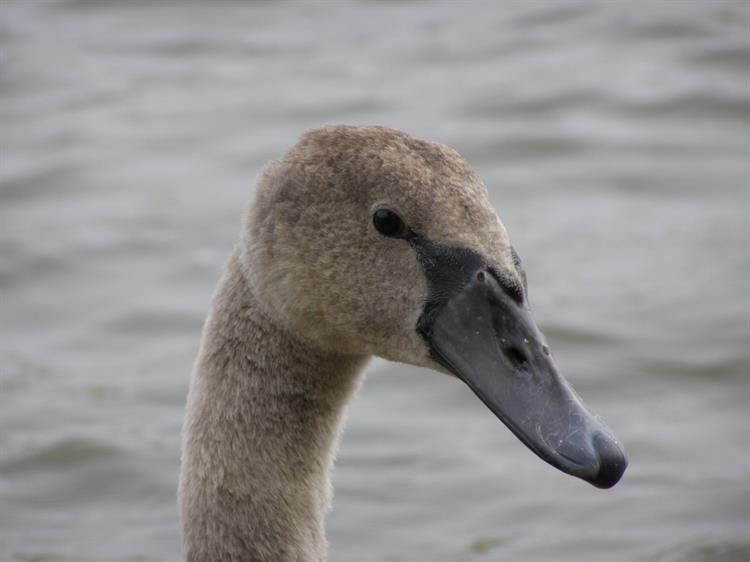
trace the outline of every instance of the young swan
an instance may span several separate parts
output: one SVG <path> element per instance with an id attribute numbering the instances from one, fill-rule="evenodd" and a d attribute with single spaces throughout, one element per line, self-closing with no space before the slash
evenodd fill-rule
<path id="1" fill-rule="evenodd" d="M 220 281 L 205 327 L 188 397 L 179 495 L 185 558 L 191 562 L 252 561 L 323 561 L 326 557 L 324 517 L 332 497 L 329 476 L 345 407 L 359 384 L 362 369 L 370 355 L 426 367 L 458 376 L 535 453 L 555 467 L 603 488 L 616 484 L 627 466 L 623 450 L 609 430 L 587 411 L 555 368 L 548 348 L 527 309 L 525 276 L 504 227 L 489 203 L 485 186 L 461 156 L 446 146 L 417 139 L 390 128 L 335 126 L 311 131 L 262 175 L 239 242 Z"/>

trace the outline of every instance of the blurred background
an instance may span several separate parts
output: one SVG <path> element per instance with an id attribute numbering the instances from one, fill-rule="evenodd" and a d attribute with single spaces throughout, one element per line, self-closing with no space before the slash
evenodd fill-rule
<path id="1" fill-rule="evenodd" d="M 0 11 L 0 559 L 16 561 L 174 561 L 180 557 L 176 502 L 181 422 L 189 377 L 208 303 L 262 166 L 293 144 L 303 130 L 329 123 L 384 124 L 451 145 L 466 157 L 484 179 L 528 272 L 532 306 L 562 369 L 590 407 L 604 417 L 628 449 L 631 467 L 618 487 L 604 492 L 554 470 L 535 457 L 459 382 L 424 370 L 375 360 L 351 409 L 334 476 L 336 494 L 328 523 L 331 562 L 466 561 L 737 561 L 750 559 L 750 10 L 747 1 L 289 3 L 3 0 Z"/>

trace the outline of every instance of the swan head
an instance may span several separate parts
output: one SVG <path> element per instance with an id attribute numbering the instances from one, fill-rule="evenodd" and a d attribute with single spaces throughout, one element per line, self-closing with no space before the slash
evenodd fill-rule
<path id="1" fill-rule="evenodd" d="M 333 126 L 309 131 L 281 158 L 262 173 L 244 228 L 241 250 L 244 272 L 265 313 L 292 333 L 329 352 L 350 355 L 372 355 L 429 368 L 459 377 L 536 454 L 557 468 L 604 488 L 614 486 L 627 466 L 624 451 L 610 430 L 589 412 L 557 370 L 545 340 L 529 314 L 525 274 L 505 228 L 490 203 L 485 185 L 464 159 L 451 148 L 384 127 Z"/>

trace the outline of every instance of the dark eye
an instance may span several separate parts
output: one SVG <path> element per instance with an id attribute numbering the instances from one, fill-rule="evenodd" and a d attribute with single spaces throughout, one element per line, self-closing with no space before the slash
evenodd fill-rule
<path id="1" fill-rule="evenodd" d="M 399 216 L 394 212 L 388 209 L 383 208 L 376 211 L 373 215 L 373 223 L 376 229 L 382 234 L 389 237 L 403 237 L 407 235 L 408 230 L 405 224 Z"/>

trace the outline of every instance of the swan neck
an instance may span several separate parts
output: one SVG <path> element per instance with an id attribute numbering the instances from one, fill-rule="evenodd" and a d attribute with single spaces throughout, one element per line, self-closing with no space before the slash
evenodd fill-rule
<path id="1" fill-rule="evenodd" d="M 366 358 L 333 354 L 290 334 L 263 311 L 240 267 L 239 252 L 235 251 L 218 286 L 204 330 L 199 355 L 193 372 L 183 433 L 183 455 L 180 485 L 180 501 L 183 544 L 187 560 L 323 561 L 325 557 L 324 517 L 330 503 L 331 491 L 329 474 L 338 442 L 346 406 L 357 388 Z"/>

